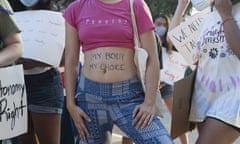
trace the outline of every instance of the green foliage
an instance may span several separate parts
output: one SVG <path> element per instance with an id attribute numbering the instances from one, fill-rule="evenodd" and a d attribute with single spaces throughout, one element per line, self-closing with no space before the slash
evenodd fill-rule
<path id="1" fill-rule="evenodd" d="M 150 8 L 152 15 L 155 15 L 160 13 L 166 15 L 171 18 L 172 17 L 177 6 L 177 0 L 145 0 L 148 5 Z M 187 10 L 186 14 L 189 14 L 191 11 L 191 5 Z"/>
<path id="2" fill-rule="evenodd" d="M 145 0 L 148 5 L 150 8 L 152 15 L 155 15 L 159 13 L 166 15 L 171 18 L 173 15 L 177 5 L 177 1 L 179 0 Z M 66 5 L 75 0 L 59 0 L 61 1 Z M 188 9 L 186 14 L 189 14 L 191 11 L 191 5 Z"/>

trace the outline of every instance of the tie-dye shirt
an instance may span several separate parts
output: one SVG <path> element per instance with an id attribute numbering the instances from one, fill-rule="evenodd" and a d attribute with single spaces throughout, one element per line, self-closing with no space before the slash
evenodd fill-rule
<path id="1" fill-rule="evenodd" d="M 201 30 L 197 45 L 200 53 L 200 56 L 195 86 L 190 116 L 190 120 L 199 122 L 203 121 L 207 116 L 216 118 L 236 127 L 240 128 L 240 62 L 239 58 L 235 55 L 227 43 L 225 36 L 223 31 L 222 20 L 216 9 L 210 13 L 204 21 L 203 26 Z M 233 13 L 235 21 L 240 28 L 240 3 L 239 3 L 233 7 Z M 239 48 L 240 51 L 240 45 Z"/>

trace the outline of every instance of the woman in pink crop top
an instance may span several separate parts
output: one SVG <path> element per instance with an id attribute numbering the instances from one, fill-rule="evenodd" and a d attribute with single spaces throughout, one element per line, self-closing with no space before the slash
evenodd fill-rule
<path id="1" fill-rule="evenodd" d="M 149 9 L 144 0 L 134 0 L 134 8 L 138 30 L 142 47 L 146 48 L 149 55 L 146 77 L 146 91 L 145 95 L 137 75 L 137 71 L 134 62 L 134 48 L 132 24 L 130 10 L 130 0 L 79 0 L 70 4 L 64 12 L 64 17 L 66 21 L 65 82 L 67 101 L 67 107 L 73 119 L 79 133 L 79 137 L 82 143 L 98 144 L 111 143 L 111 134 L 114 123 L 131 139 L 137 144 L 161 143 L 168 144 L 173 143 L 167 131 L 155 114 L 155 95 L 158 88 L 159 64 L 155 39 L 154 34 L 154 26 Z M 78 77 L 79 55 L 81 45 L 84 53 L 84 62 L 82 70 Z"/>

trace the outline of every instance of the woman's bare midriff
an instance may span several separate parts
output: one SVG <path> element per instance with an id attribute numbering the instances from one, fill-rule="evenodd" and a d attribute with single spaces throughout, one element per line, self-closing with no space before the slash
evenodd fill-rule
<path id="1" fill-rule="evenodd" d="M 92 50 L 86 51 L 84 54 L 84 62 L 82 70 L 82 74 L 88 78 L 94 81 L 99 82 L 107 82 L 105 83 L 112 82 L 117 82 L 127 80 L 137 75 L 137 72 L 136 67 L 134 63 L 134 49 L 115 47 L 100 47 L 102 48 L 97 48 Z"/>

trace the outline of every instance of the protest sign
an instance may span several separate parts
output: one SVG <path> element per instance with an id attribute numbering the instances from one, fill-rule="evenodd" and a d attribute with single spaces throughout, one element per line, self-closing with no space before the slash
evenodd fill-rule
<path id="1" fill-rule="evenodd" d="M 2 68 L 0 68 L 0 130 L 0 139 L 6 139 L 17 136 L 19 135 L 27 132 L 27 109 L 26 92 L 24 80 L 23 67 L 22 65 L 15 65 L 17 66 L 13 66 Z"/>
<path id="2" fill-rule="evenodd" d="M 186 60 L 190 65 L 194 64 L 198 59 L 198 55 L 196 39 L 198 35 L 200 28 L 201 30 L 201 25 L 209 10 L 207 9 L 203 11 L 195 14 L 189 18 L 184 22 L 180 24 L 180 25 L 168 32 L 168 35 L 170 39 L 176 48 L 180 53 Z"/>
<path id="3" fill-rule="evenodd" d="M 169 84 L 172 84 L 177 81 L 183 78 L 186 69 L 189 65 L 179 52 L 173 51 L 171 53 L 167 52 L 166 48 L 163 47 L 162 50 L 163 65 L 163 69 L 160 72 L 160 80 L 165 82 Z"/>
<path id="4" fill-rule="evenodd" d="M 63 52 L 65 43 L 65 32 L 64 19 L 61 12 L 57 12 L 45 10 L 34 10 L 30 11 L 15 12 L 16 22 L 22 32 L 21 33 L 23 41 L 24 46 L 24 50 L 23 57 L 39 61 L 55 66 L 59 66 Z"/>
<path id="5" fill-rule="evenodd" d="M 182 135 L 187 132 L 192 130 L 195 128 L 195 124 L 191 122 L 188 120 L 191 107 L 192 94 L 194 86 L 195 78 L 196 74 L 196 70 L 194 70 L 191 74 L 185 77 L 185 78 L 178 81 L 174 84 L 173 101 L 172 119 L 171 122 L 171 137 L 174 139 Z"/>

